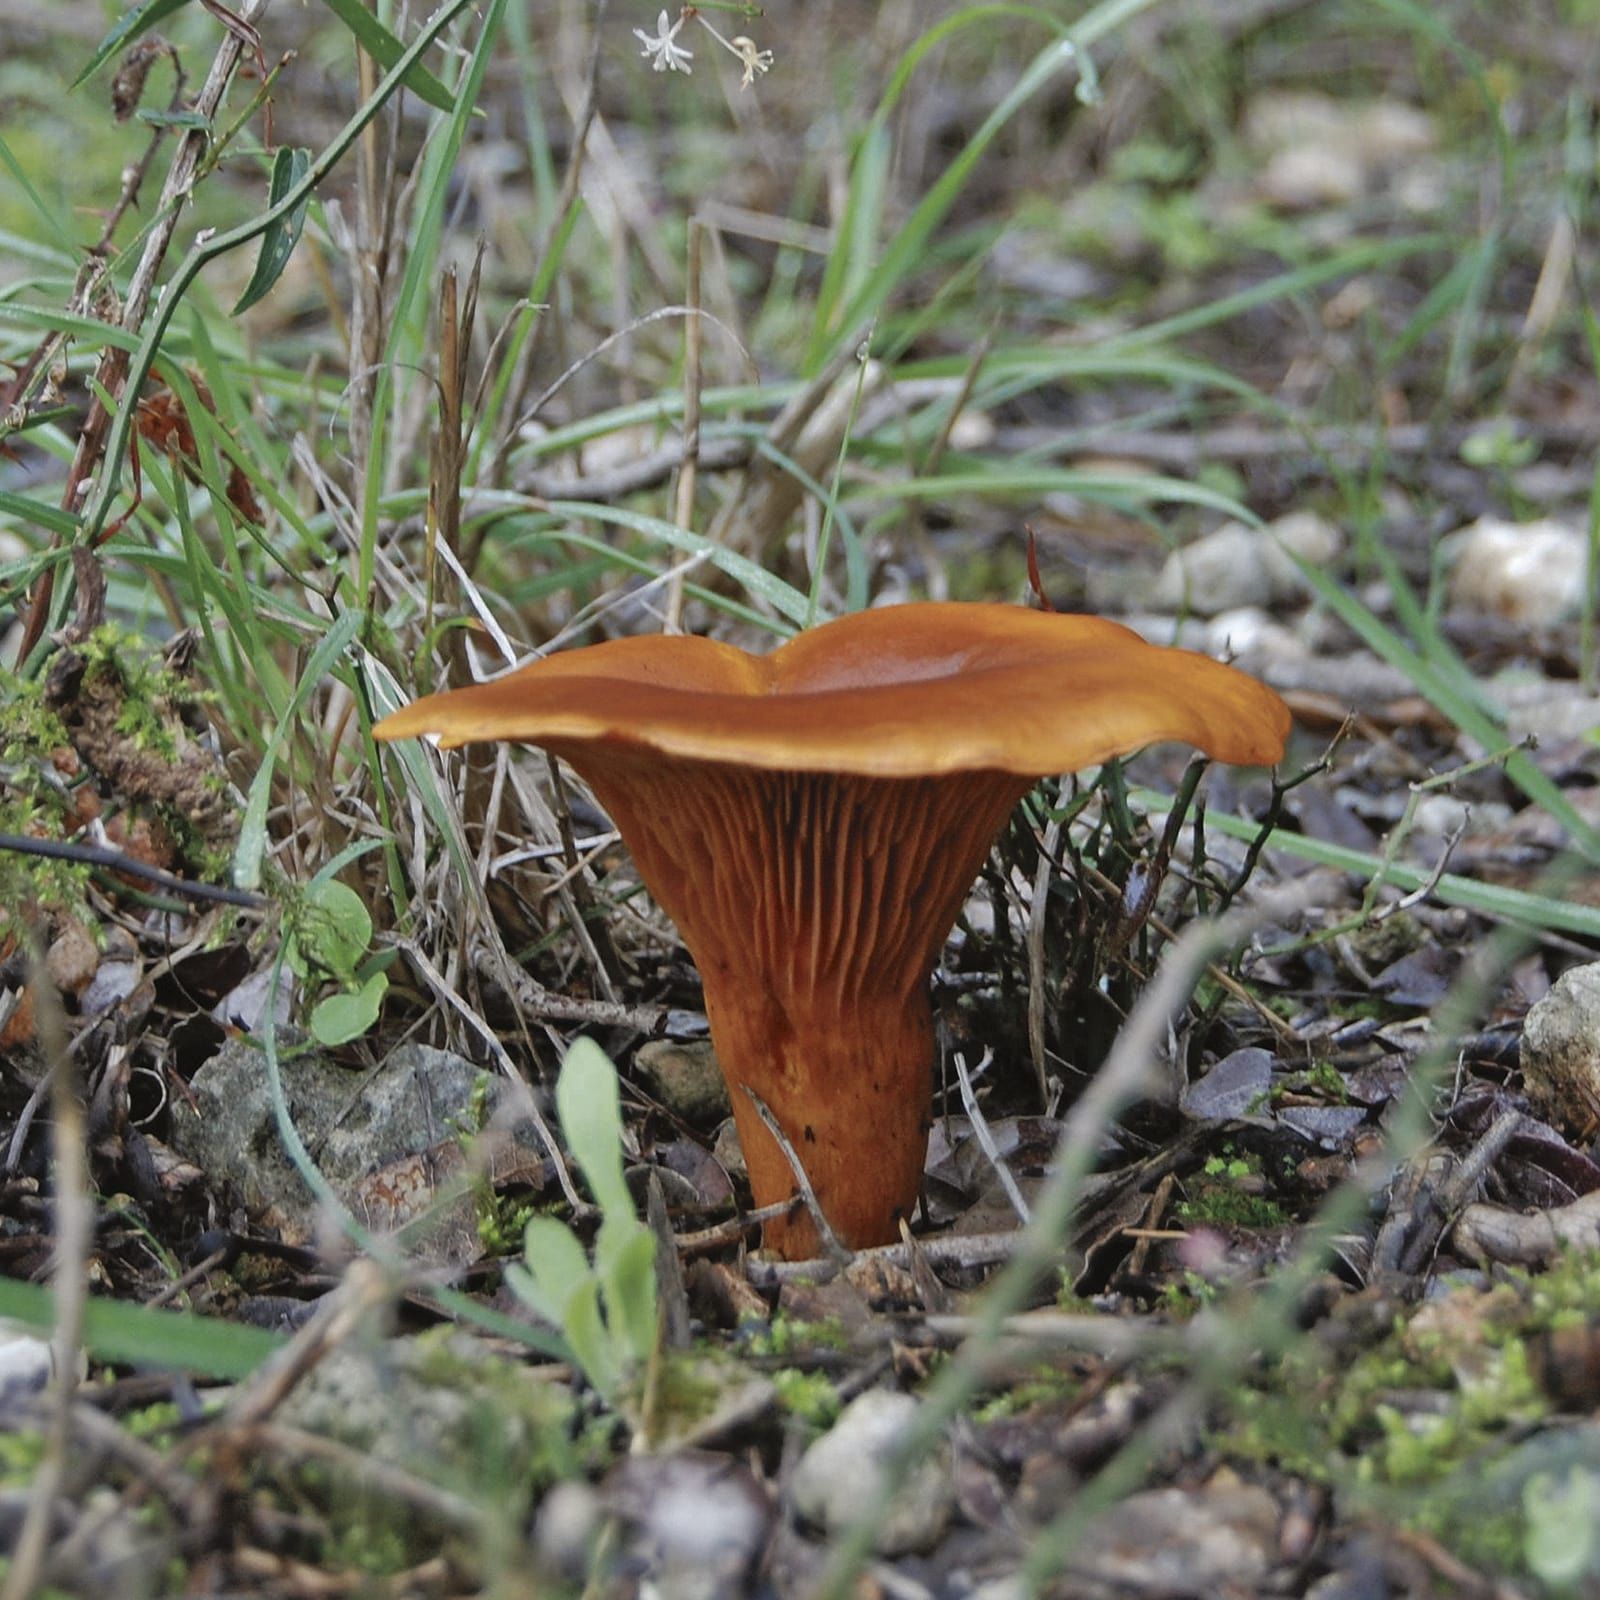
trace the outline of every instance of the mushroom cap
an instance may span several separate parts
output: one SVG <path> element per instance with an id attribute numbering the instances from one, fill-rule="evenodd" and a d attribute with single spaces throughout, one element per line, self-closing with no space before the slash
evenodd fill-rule
<path id="1" fill-rule="evenodd" d="M 1042 612 L 1004 604 L 916 603 L 861 611 L 804 632 L 763 657 L 699 636 L 629 637 L 549 656 L 490 682 L 425 697 L 383 719 L 374 731 L 382 740 L 434 733 L 446 748 L 476 741 L 510 740 L 563 747 L 631 746 L 696 760 L 768 769 L 900 778 L 982 770 L 1032 777 L 1077 770 L 1160 741 L 1182 740 L 1229 764 L 1269 764 L 1281 758 L 1291 715 L 1278 695 L 1246 674 L 1196 653 L 1149 644 L 1121 624 L 1090 616 Z"/>

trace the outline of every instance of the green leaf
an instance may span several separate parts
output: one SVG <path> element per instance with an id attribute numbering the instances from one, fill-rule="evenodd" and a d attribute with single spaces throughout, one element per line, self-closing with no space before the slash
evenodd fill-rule
<path id="1" fill-rule="evenodd" d="M 385 70 L 391 69 L 406 47 L 396 36 L 383 26 L 361 0 L 324 0 L 328 7 L 350 31 L 364 50 Z M 405 86 L 434 108 L 444 112 L 454 111 L 455 103 L 451 90 L 418 63 L 402 80 Z"/>
<path id="2" fill-rule="evenodd" d="M 567 1225 L 551 1217 L 535 1216 L 527 1222 L 524 1238 L 525 1269 L 508 1269 L 508 1278 L 516 1292 L 535 1312 L 558 1328 L 564 1325 L 567 1305 L 586 1280 L 592 1279 L 592 1270 L 579 1240 Z"/>
<path id="3" fill-rule="evenodd" d="M 625 1181 L 622 1154 L 623 1127 L 616 1070 L 606 1054 L 592 1040 L 579 1039 L 568 1051 L 557 1082 L 555 1098 L 560 1123 L 570 1149 L 605 1216 L 635 1219 L 635 1209 Z"/>
<path id="4" fill-rule="evenodd" d="M 1459 906 L 1509 924 L 1600 939 L 1600 908 L 1566 898 L 1491 884 L 1447 872 L 1437 876 L 1418 867 L 1280 828 L 1272 834 L 1268 848 L 1302 860 L 1331 867 L 1411 893 L 1426 886 L 1440 904 Z M 1206 811 L 1206 829 L 1248 844 L 1259 834 L 1259 822 L 1218 811 Z M 1137 787 L 1129 797 L 1152 816 L 1163 817 L 1172 810 L 1172 796 Z"/>
<path id="5" fill-rule="evenodd" d="M 308 898 L 308 915 L 299 935 L 308 953 L 330 972 L 342 977 L 352 974 L 371 941 L 373 929 L 370 914 L 360 896 L 345 883 L 330 879 L 318 885 Z"/>
<path id="6" fill-rule="evenodd" d="M 185 131 L 197 131 L 209 134 L 211 125 L 209 120 L 204 114 L 194 111 L 173 111 L 157 108 L 140 108 L 136 113 L 136 119 L 152 127 L 174 128 Z"/>
<path id="7" fill-rule="evenodd" d="M 600 1313 L 598 1283 L 590 1276 L 568 1301 L 562 1330 L 582 1370 L 599 1393 L 608 1399 L 614 1398 L 619 1388 L 623 1367 Z"/>
<path id="8" fill-rule="evenodd" d="M 188 0 L 145 0 L 144 4 L 135 6 L 122 15 L 96 48 L 89 61 L 70 86 L 76 88 L 122 49 L 158 23 L 182 8 Z"/>
<path id="9" fill-rule="evenodd" d="M 284 270 L 301 235 L 309 199 L 309 193 L 299 204 L 269 226 L 263 234 L 255 267 L 247 286 L 233 308 L 233 314 L 237 315 L 262 299 L 272 288 Z M 269 208 L 278 204 L 294 186 L 304 179 L 310 167 L 311 155 L 309 149 L 285 147 L 277 151 L 269 186 Z"/>
<path id="10" fill-rule="evenodd" d="M 1596 1553 L 1595 1524 L 1600 1512 L 1600 1475 L 1576 1461 L 1567 1466 L 1564 1479 L 1551 1472 L 1534 1473 L 1523 1485 L 1522 1499 L 1525 1518 L 1524 1553 L 1529 1568 L 1543 1584 L 1563 1591 L 1592 1571 Z"/>
<path id="11" fill-rule="evenodd" d="M 607 1322 L 615 1343 L 621 1342 L 636 1364 L 647 1361 L 657 1338 L 657 1291 L 654 1235 L 639 1222 L 608 1215 L 603 1222 L 595 1247 Z"/>
<path id="12" fill-rule="evenodd" d="M 365 1033 L 376 1022 L 388 985 L 388 976 L 381 972 L 373 974 L 356 989 L 339 992 L 322 1000 L 313 1008 L 309 1024 L 311 1033 L 321 1045 L 332 1048 L 347 1043 Z"/>
<path id="13" fill-rule="evenodd" d="M 1406 674 L 1421 695 L 1457 727 L 1488 751 L 1508 743 L 1503 718 L 1460 659 L 1442 640 L 1436 641 L 1441 659 L 1428 660 L 1324 570 L 1286 551 L 1311 590 L 1382 659 Z M 1507 756 L 1503 767 L 1510 780 L 1565 828 L 1575 847 L 1593 862 L 1600 862 L 1600 830 L 1581 815 L 1564 790 L 1520 748 Z M 1391 594 L 1396 592 L 1398 584 L 1391 582 Z"/>
<path id="14" fill-rule="evenodd" d="M 79 519 L 73 514 L 22 495 L 0 489 L 0 513 L 16 518 L 25 526 L 32 526 L 69 538 L 76 532 Z"/>
<path id="15" fill-rule="evenodd" d="M 244 1379 L 284 1344 L 284 1339 L 265 1330 L 190 1313 L 155 1309 L 102 1299 L 90 1299 L 85 1309 L 83 1345 L 97 1359 L 230 1381 Z M 0 1315 L 48 1336 L 55 1324 L 54 1298 L 48 1289 L 0 1278 Z"/>

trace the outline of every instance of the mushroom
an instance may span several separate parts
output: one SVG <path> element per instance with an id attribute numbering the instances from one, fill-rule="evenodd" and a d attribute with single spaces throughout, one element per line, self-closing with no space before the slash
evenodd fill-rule
<path id="1" fill-rule="evenodd" d="M 835 1235 L 851 1248 L 892 1241 L 918 1196 L 932 1106 L 933 1019 L 928 977 L 991 842 L 1032 783 L 1172 739 L 1234 764 L 1266 764 L 1280 759 L 1291 717 L 1280 697 L 1240 671 L 1190 652 L 1152 645 L 1110 620 L 992 604 L 918 603 L 859 612 L 802 633 L 763 658 L 703 637 L 629 637 L 557 654 L 484 684 L 428 696 L 380 721 L 379 739 L 434 733 L 443 746 L 507 739 L 535 744 L 570 763 L 614 819 L 648 889 L 672 918 L 699 968 L 713 1041 L 730 1090 L 756 1205 L 779 1204 L 797 1191 L 791 1160 L 764 1125 L 757 1099 L 784 1132 Z M 811 1219 L 797 1210 L 766 1226 L 764 1244 L 790 1259 L 810 1255 L 818 1243 Z"/>

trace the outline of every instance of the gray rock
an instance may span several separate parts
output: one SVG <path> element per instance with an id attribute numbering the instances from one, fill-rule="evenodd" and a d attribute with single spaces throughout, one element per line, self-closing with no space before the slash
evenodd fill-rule
<path id="1" fill-rule="evenodd" d="M 735 1123 L 730 1115 L 718 1128 L 713 1145 L 713 1156 L 733 1181 L 748 1181 L 748 1172 Z"/>
<path id="2" fill-rule="evenodd" d="M 753 1570 L 765 1544 L 773 1512 L 766 1495 L 747 1468 L 726 1456 L 687 1451 L 666 1454 L 633 1456 L 622 1461 L 606 1480 L 602 1492 L 605 1505 L 626 1524 L 628 1556 L 645 1567 L 648 1590 L 663 1600 L 736 1600 L 750 1593 Z"/>
<path id="3" fill-rule="evenodd" d="M 1232 1052 L 1215 1063 L 1204 1076 L 1184 1089 L 1180 1103 L 1183 1114 L 1199 1121 L 1228 1120 L 1259 1116 L 1268 1111 L 1267 1098 L 1271 1086 L 1274 1058 L 1270 1051 L 1259 1047 L 1247 1047 Z"/>
<path id="4" fill-rule="evenodd" d="M 1343 539 L 1338 528 L 1313 512 L 1298 512 L 1282 517 L 1263 531 L 1231 521 L 1170 555 L 1150 590 L 1150 603 L 1157 607 L 1209 616 L 1244 607 L 1262 607 L 1303 594 L 1306 587 L 1291 554 L 1315 566 L 1328 566 L 1342 553 Z"/>
<path id="5" fill-rule="evenodd" d="M 731 1113 L 728 1091 L 712 1044 L 709 1040 L 686 1042 L 655 1040 L 642 1045 L 634 1057 L 634 1071 L 665 1108 L 695 1127 L 712 1127 Z"/>
<path id="6" fill-rule="evenodd" d="M 1488 516 L 1448 537 L 1452 561 L 1450 593 L 1454 605 L 1531 626 L 1549 625 L 1578 616 L 1584 602 L 1586 579 L 1587 533 L 1581 528 L 1551 519 L 1519 524 Z"/>
<path id="7" fill-rule="evenodd" d="M 1574 968 L 1565 973 L 1527 1013 L 1521 1045 L 1521 1062 L 1525 1089 L 1533 1106 L 1558 1127 L 1586 1138 L 1600 1123 L 1600 965 L 1599 961 Z"/>
<path id="8" fill-rule="evenodd" d="M 1432 119 L 1425 112 L 1396 99 L 1339 100 L 1315 90 L 1257 93 L 1246 109 L 1242 133 L 1261 166 L 1254 186 L 1261 197 L 1281 209 L 1299 211 L 1349 203 L 1389 179 L 1397 182 L 1425 165 L 1438 140 Z"/>
<path id="9" fill-rule="evenodd" d="M 361 1179 L 397 1158 L 427 1150 L 453 1136 L 455 1120 L 468 1111 L 481 1070 L 462 1057 L 415 1043 L 399 1047 L 376 1070 L 365 1074 L 337 1064 L 316 1050 L 295 1053 L 280 1039 L 280 1069 L 291 1120 L 319 1169 L 348 1203 Z M 288 1234 L 306 1239 L 316 1230 L 316 1207 L 312 1194 L 281 1145 L 264 1056 L 250 1040 L 236 1037 L 199 1069 L 192 1081 L 193 1103 L 174 1098 L 170 1144 L 214 1180 L 227 1179 L 252 1214 L 272 1213 Z"/>
<path id="10" fill-rule="evenodd" d="M 882 1484 L 885 1463 L 918 1415 L 919 1401 L 895 1391 L 869 1390 L 847 1406 L 829 1432 L 813 1443 L 801 1458 L 788 1489 L 798 1516 L 832 1534 L 850 1526 Z M 881 1555 L 895 1555 L 928 1550 L 938 1541 L 949 1521 L 956 1497 L 949 1445 L 943 1441 L 912 1468 L 874 1532 L 874 1546 Z"/>
<path id="11" fill-rule="evenodd" d="M 278 1415 L 285 1424 L 328 1437 L 379 1460 L 470 1496 L 471 1488 L 552 1480 L 567 1464 L 566 1434 L 573 1403 L 565 1389 L 540 1378 L 529 1368 L 494 1354 L 483 1340 L 454 1329 L 440 1329 L 418 1336 L 342 1346 L 317 1365 L 291 1393 Z"/>
<path id="12" fill-rule="evenodd" d="M 1205 1600 L 1218 1594 L 1250 1591 L 1275 1563 L 1280 1509 L 1267 1492 L 1253 1485 L 1233 1483 L 1196 1490 L 1164 1489 L 1135 1493 L 1092 1520 L 1069 1558 L 1072 1570 L 1087 1578 L 1117 1585 L 1119 1590 L 1177 1600 L 1182 1596 Z"/>
<path id="13" fill-rule="evenodd" d="M 0 1418 L 23 1408 L 43 1394 L 55 1373 L 54 1349 L 50 1339 L 7 1319 L 0 1319 Z M 81 1349 L 76 1356 L 76 1378 L 81 1383 L 87 1375 L 87 1361 Z"/>

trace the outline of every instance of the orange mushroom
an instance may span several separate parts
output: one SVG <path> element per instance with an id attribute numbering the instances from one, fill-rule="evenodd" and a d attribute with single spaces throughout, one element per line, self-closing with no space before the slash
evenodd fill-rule
<path id="1" fill-rule="evenodd" d="M 700 971 L 713 1041 L 729 1084 L 756 1205 L 779 1203 L 796 1192 L 793 1169 L 745 1089 L 765 1103 L 795 1150 L 834 1233 L 853 1248 L 891 1241 L 917 1199 L 932 1105 L 933 1020 L 927 978 L 970 885 L 1003 822 L 1033 783 L 1165 740 L 1182 740 L 1225 762 L 1265 765 L 1280 758 L 1291 718 L 1280 697 L 1243 673 L 1194 653 L 1151 645 L 1113 621 L 992 604 L 923 603 L 864 611 L 812 629 L 763 657 L 700 637 L 630 637 L 554 655 L 488 683 L 423 698 L 377 724 L 380 739 L 435 733 L 443 746 L 507 739 L 536 744 L 573 765 L 614 819 L 649 890 L 674 920 Z M 768 1224 L 764 1243 L 790 1258 L 813 1252 L 817 1234 L 806 1214 Z"/>

